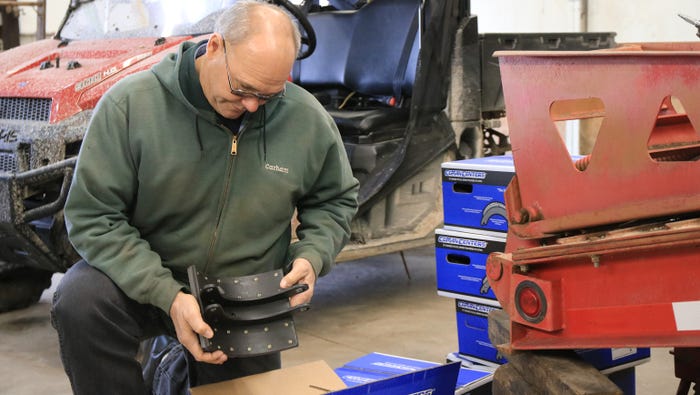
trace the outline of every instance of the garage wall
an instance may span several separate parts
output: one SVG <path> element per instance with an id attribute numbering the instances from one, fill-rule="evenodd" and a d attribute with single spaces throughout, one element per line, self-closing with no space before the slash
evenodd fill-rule
<path id="1" fill-rule="evenodd" d="M 504 32 L 508 33 L 519 32 L 523 33 L 538 32 L 571 32 L 577 30 L 578 16 L 576 12 L 578 0 L 545 0 L 529 1 L 507 0 L 471 0 L 471 11 L 479 17 L 479 32 L 489 33 Z"/>
<path id="2" fill-rule="evenodd" d="M 680 19 L 676 14 L 683 13 L 694 19 L 700 19 L 700 0 L 588 0 L 588 31 L 617 31 L 616 41 L 621 42 L 644 41 L 695 41 L 697 29 Z M 479 15 L 479 27 L 481 32 L 571 32 L 584 30 L 580 24 L 581 2 L 587 0 L 471 0 L 472 13 Z M 55 34 L 70 0 L 47 0 L 47 35 Z M 20 27 L 22 35 L 33 35 L 36 28 L 36 13 L 31 7 L 21 7 Z"/>
<path id="3" fill-rule="evenodd" d="M 589 29 L 594 30 L 618 30 L 617 42 L 642 41 L 693 41 L 698 40 L 697 34 L 697 28 L 679 18 L 677 14 L 684 14 L 696 20 L 700 19 L 700 0 L 669 0 L 665 1 L 653 0 L 619 1 L 601 0 L 589 0 Z"/>
<path id="4" fill-rule="evenodd" d="M 616 42 L 648 41 L 697 41 L 697 29 L 677 16 L 678 13 L 684 13 L 694 19 L 700 19 L 700 1 L 696 0 L 624 0 L 588 0 L 588 31 L 613 31 L 617 33 Z M 471 0 L 471 9 L 479 18 L 479 31 L 484 32 L 568 32 L 583 31 L 579 18 L 582 0 L 539 0 L 533 1 L 511 0 Z"/>

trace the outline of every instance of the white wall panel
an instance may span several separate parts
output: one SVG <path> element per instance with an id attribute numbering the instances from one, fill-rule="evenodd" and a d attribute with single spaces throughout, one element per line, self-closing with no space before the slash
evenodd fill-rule
<path id="1" fill-rule="evenodd" d="M 694 19 L 700 19 L 700 0 L 668 0 L 664 1 L 652 0 L 589 0 L 589 30 L 608 31 L 617 31 L 616 42 L 652 41 L 692 41 L 699 40 L 696 35 L 697 29 L 683 20 L 676 14 L 683 13 Z"/>
<path id="2" fill-rule="evenodd" d="M 537 32 L 567 32 L 576 31 L 579 17 L 576 13 L 578 6 L 578 0 L 538 0 L 534 1 L 502 0 L 471 0 L 471 11 L 479 17 L 479 30 L 484 33 L 503 32 L 518 32 L 522 33 Z"/>
<path id="3" fill-rule="evenodd" d="M 692 41 L 699 39 L 695 36 L 697 29 L 677 16 L 678 13 L 684 13 L 694 19 L 700 19 L 700 0 L 588 0 L 588 31 L 613 31 L 617 33 L 616 42 L 648 41 Z M 479 16 L 479 28 L 481 32 L 571 32 L 580 30 L 580 0 L 471 0 L 472 12 Z"/>

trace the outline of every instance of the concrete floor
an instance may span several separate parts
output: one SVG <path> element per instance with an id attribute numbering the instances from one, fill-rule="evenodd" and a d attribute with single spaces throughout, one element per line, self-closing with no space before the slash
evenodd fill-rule
<path id="1" fill-rule="evenodd" d="M 399 254 L 395 254 L 339 264 L 329 275 L 319 280 L 312 310 L 296 315 L 300 347 L 283 352 L 283 365 L 288 366 L 323 359 L 334 368 L 370 352 L 380 352 L 444 363 L 446 354 L 457 351 L 457 341 L 454 300 L 436 295 L 433 248 L 422 248 L 405 252 L 411 279 L 407 277 Z M 49 322 L 49 303 L 52 290 L 48 289 L 43 295 L 40 303 L 26 309 L 0 315 L 0 394 L 22 395 L 47 394 L 62 395 L 71 393 L 68 381 L 64 375 L 58 353 L 57 337 Z M 673 374 L 673 359 L 668 349 L 653 349 L 651 361 L 637 367 L 637 394 L 643 395 L 674 394 L 678 381 Z M 60 275 L 54 275 L 54 284 L 60 279 Z"/>

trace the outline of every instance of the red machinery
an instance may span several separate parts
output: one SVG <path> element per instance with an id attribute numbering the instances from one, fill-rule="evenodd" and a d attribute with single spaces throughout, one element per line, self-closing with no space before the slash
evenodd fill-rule
<path id="1" fill-rule="evenodd" d="M 491 286 L 511 320 L 511 348 L 532 349 L 647 346 L 700 347 L 700 132 L 700 43 L 655 43 L 623 46 L 615 49 L 585 52 L 498 52 L 516 173 L 505 194 L 509 227 L 506 253 L 493 253 L 488 259 L 487 272 Z M 556 127 L 557 120 L 602 118 L 597 139 L 590 155 L 577 161 L 571 159 Z"/>

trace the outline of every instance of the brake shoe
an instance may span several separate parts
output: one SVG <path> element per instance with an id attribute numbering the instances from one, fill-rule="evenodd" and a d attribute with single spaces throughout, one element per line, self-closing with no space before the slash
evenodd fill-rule
<path id="1" fill-rule="evenodd" d="M 306 304 L 290 307 L 289 298 L 308 289 L 308 284 L 298 284 L 289 288 L 280 288 L 279 284 L 283 276 L 282 269 L 254 275 L 237 277 L 215 278 L 197 271 L 196 266 L 189 266 L 188 271 L 190 290 L 199 303 L 203 318 L 214 329 L 214 335 L 211 340 L 199 335 L 200 344 L 205 351 L 210 352 L 221 350 L 230 357 L 249 357 L 277 352 L 298 346 L 298 340 L 292 313 L 309 310 L 310 305 Z"/>

